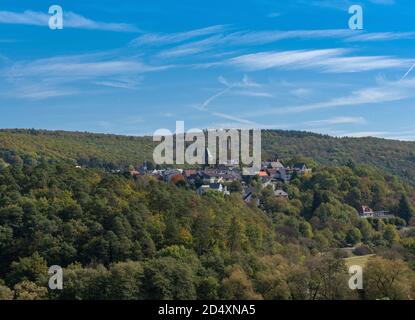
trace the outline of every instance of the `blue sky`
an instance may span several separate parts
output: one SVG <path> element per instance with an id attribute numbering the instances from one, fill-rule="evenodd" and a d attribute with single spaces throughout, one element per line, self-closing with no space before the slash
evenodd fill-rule
<path id="1" fill-rule="evenodd" d="M 415 2 L 410 0 L 369 0 L 365 1 L 333 0 L 297 0 L 287 1 L 253 0 L 241 1 L 155 0 L 151 1 L 115 0 L 90 1 L 62 0 L 51 1 L 35 0 L 2 0 L 0 6 L 0 128 L 37 128 L 100 132 L 133 135 L 151 134 L 158 128 L 174 129 L 176 120 L 184 120 L 186 129 L 236 127 L 306 130 L 338 136 L 372 136 L 415 141 L 415 70 L 410 69 L 415 63 Z M 353 3 L 363 6 L 364 30 L 350 30 L 348 9 Z M 48 26 L 50 5 L 60 5 L 64 12 L 64 30 L 50 30 Z"/>

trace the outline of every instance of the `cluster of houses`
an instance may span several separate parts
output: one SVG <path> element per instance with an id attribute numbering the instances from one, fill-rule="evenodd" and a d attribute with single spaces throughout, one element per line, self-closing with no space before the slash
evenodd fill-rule
<path id="1" fill-rule="evenodd" d="M 231 162 L 226 165 L 207 166 L 198 168 L 186 169 L 171 168 L 169 169 L 157 169 L 149 170 L 145 164 L 137 170 L 129 170 L 130 176 L 141 176 L 145 175 L 152 176 L 160 180 L 167 182 L 171 182 L 175 184 L 182 183 L 195 186 L 197 193 L 201 195 L 209 191 L 216 191 L 228 196 L 230 192 L 228 186 L 234 182 L 239 182 L 242 188 L 242 195 L 244 200 L 248 202 L 252 200 L 254 193 L 254 189 L 246 182 L 241 170 L 238 166 Z M 281 185 L 287 184 L 296 176 L 301 176 L 309 174 L 313 171 L 307 167 L 305 163 L 298 163 L 291 166 L 284 166 L 280 160 L 275 160 L 262 162 L 261 169 L 257 175 L 258 179 L 261 183 L 263 188 L 270 186 L 274 191 L 275 196 L 284 198 L 288 198 L 288 194 L 281 189 Z"/>
<path id="2" fill-rule="evenodd" d="M 247 202 L 256 201 L 259 206 L 259 201 L 256 195 L 257 189 L 247 182 L 239 167 L 230 161 L 227 165 L 206 166 L 198 168 L 186 169 L 171 168 L 169 169 L 155 169 L 149 170 L 145 164 L 137 170 L 135 169 L 127 169 L 128 173 L 133 177 L 142 176 L 152 176 L 159 180 L 176 184 L 176 185 L 181 183 L 195 186 L 197 194 L 202 195 L 210 191 L 215 191 L 229 196 L 231 192 L 228 187 L 234 182 L 239 182 L 243 200 Z M 258 173 L 257 178 L 260 183 L 261 189 L 269 187 L 273 190 L 275 196 L 279 198 L 287 198 L 290 196 L 282 188 L 284 184 L 288 184 L 295 176 L 305 176 L 312 173 L 312 169 L 308 168 L 305 163 L 296 163 L 292 166 L 285 166 L 279 159 L 262 162 L 261 169 Z M 358 215 L 362 218 L 377 218 L 381 219 L 395 217 L 387 211 L 373 211 L 368 205 L 363 205 Z M 120 169 L 115 172 L 120 173 Z"/>
<path id="3" fill-rule="evenodd" d="M 289 183 L 290 181 L 295 175 L 300 176 L 309 174 L 313 171 L 307 167 L 305 163 L 297 163 L 290 167 L 286 167 L 278 160 L 263 162 L 262 167 L 260 173 L 259 171 L 259 176 L 266 179 L 271 180 L 281 181 L 285 183 Z"/>

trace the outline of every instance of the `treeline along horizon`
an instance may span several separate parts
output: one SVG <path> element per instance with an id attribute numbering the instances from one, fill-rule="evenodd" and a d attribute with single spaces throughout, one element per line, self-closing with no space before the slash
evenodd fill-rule
<path id="1" fill-rule="evenodd" d="M 2 129 L 0 133 L 0 150 L 3 159 L 9 154 L 16 154 L 22 157 L 30 156 L 37 159 L 42 158 L 73 161 L 88 167 L 111 169 L 116 169 L 131 165 L 136 167 L 141 165 L 146 160 L 151 161 L 156 144 L 151 137 L 139 137 L 81 132 L 53 131 L 28 129 Z M 415 142 L 390 140 L 375 138 L 338 138 L 307 132 L 272 130 L 262 130 L 262 159 L 266 160 L 277 156 L 283 159 L 297 157 L 309 157 L 321 165 L 334 166 L 346 165 L 350 162 L 375 166 L 387 174 L 395 175 L 407 182 L 415 185 Z"/>

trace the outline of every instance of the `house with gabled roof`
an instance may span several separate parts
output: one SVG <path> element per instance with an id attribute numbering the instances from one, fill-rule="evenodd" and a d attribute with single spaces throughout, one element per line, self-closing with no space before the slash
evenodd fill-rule
<path id="1" fill-rule="evenodd" d="M 310 173 L 312 170 L 308 168 L 306 164 L 304 163 L 295 163 L 293 167 L 293 169 L 297 174 L 302 175 L 307 174 L 305 173 Z"/>
<path id="2" fill-rule="evenodd" d="M 277 177 L 279 173 L 279 169 L 275 168 L 267 168 L 266 170 L 269 176 L 273 178 Z"/>
<path id="3" fill-rule="evenodd" d="M 230 193 L 227 189 L 227 187 L 222 185 L 221 183 L 211 183 L 207 185 L 203 185 L 198 188 L 197 191 L 198 194 L 201 195 L 207 192 L 208 191 L 217 191 L 224 194 L 225 195 L 229 195 Z"/>
<path id="4" fill-rule="evenodd" d="M 282 168 L 278 170 L 278 176 L 275 178 L 285 183 L 289 183 L 291 179 L 292 173 L 292 171 L 290 169 Z"/>
<path id="5" fill-rule="evenodd" d="M 284 168 L 284 165 L 278 160 L 276 161 L 270 162 L 270 167 L 276 169 Z"/>

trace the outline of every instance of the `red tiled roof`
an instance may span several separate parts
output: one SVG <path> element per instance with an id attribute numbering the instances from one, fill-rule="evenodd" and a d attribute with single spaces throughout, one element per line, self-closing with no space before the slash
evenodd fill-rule
<path id="1" fill-rule="evenodd" d="M 264 177 L 268 176 L 267 172 L 263 171 L 260 171 L 258 175 L 258 176 L 263 177 Z"/>

